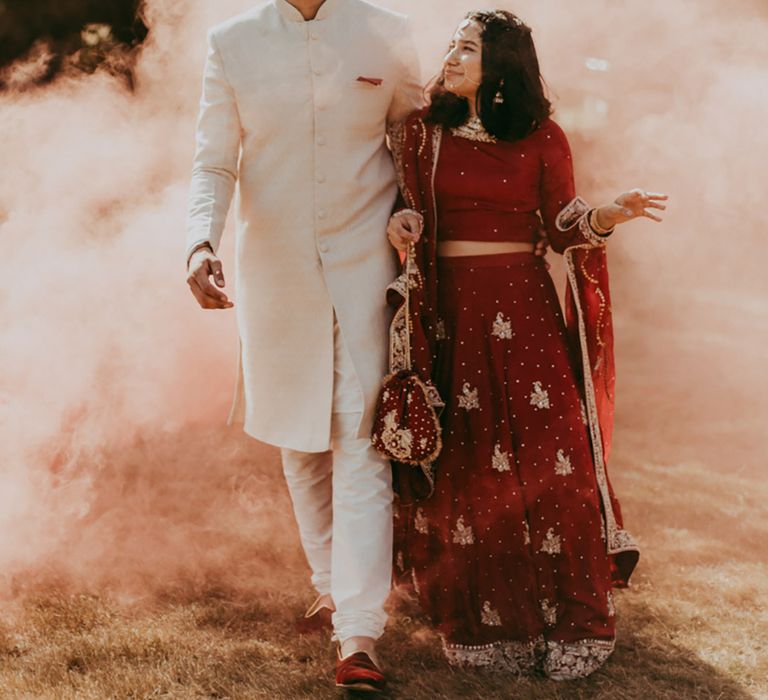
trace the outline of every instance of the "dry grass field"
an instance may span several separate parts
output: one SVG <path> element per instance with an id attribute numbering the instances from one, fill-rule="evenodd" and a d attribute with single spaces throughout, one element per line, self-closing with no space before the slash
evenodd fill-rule
<path id="1" fill-rule="evenodd" d="M 228 487 L 232 510 L 245 509 L 259 524 L 250 536 L 237 531 L 236 519 L 205 520 L 204 504 L 218 496 L 206 494 L 208 470 L 191 471 L 183 481 L 170 479 L 154 489 L 157 500 L 182 493 L 199 500 L 201 529 L 188 521 L 190 559 L 207 561 L 168 576 L 159 562 L 130 549 L 129 540 L 141 531 L 127 529 L 124 541 L 115 543 L 114 568 L 110 574 L 107 552 L 100 553 L 98 576 L 84 578 L 58 573 L 58 567 L 14 576 L 0 629 L 0 697 L 4 699 L 96 700 L 138 698 L 333 698 L 339 695 L 332 685 L 333 649 L 326 638 L 299 638 L 291 632 L 291 623 L 311 598 L 276 455 L 229 432 L 203 435 L 186 436 L 187 448 L 224 473 L 258 472 L 258 479 Z M 621 425 L 613 469 L 629 521 L 644 550 L 632 588 L 618 595 L 619 649 L 605 668 L 586 680 L 567 684 L 451 670 L 442 659 L 438 642 L 409 600 L 392 600 L 392 620 L 383 641 L 382 654 L 392 682 L 388 697 L 421 700 L 437 698 L 491 698 L 651 700 L 768 698 L 768 567 L 762 556 L 768 531 L 768 486 L 755 477 L 758 465 L 748 463 L 749 454 L 723 448 L 734 436 L 712 430 L 684 444 L 674 445 L 664 410 L 649 411 L 655 418 L 640 425 Z M 164 455 L 178 449 L 179 437 L 167 437 L 143 442 L 135 455 L 141 464 L 131 477 L 134 493 Z M 133 579 L 121 580 L 125 557 L 132 558 Z M 199 554 L 224 543 L 229 547 L 207 558 Z M 87 540 L 64 546 L 70 553 L 88 544 Z M 109 513 L 96 514 L 109 529 Z M 650 433 L 670 440 L 648 442 Z M 127 502 L 132 489 L 122 484 Z M 168 533 L 156 532 L 159 542 Z"/>

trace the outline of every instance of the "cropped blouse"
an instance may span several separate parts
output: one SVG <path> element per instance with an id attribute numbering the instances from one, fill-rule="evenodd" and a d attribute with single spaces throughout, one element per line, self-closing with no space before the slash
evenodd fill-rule
<path id="1" fill-rule="evenodd" d="M 435 191 L 437 207 L 438 240 L 457 240 L 507 242 L 533 242 L 542 221 L 553 249 L 560 253 L 570 242 L 572 235 L 559 231 L 555 224 L 558 213 L 575 197 L 575 191 L 571 153 L 567 139 L 561 128 L 550 118 L 524 139 L 513 142 L 499 141 L 492 143 L 470 140 L 454 134 L 447 128 L 444 133 L 435 174 Z"/>

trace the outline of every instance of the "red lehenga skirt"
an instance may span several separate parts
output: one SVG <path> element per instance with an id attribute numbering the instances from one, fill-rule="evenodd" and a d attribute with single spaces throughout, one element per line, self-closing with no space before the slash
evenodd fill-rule
<path id="1" fill-rule="evenodd" d="M 441 330 L 435 380 L 446 405 L 442 415 L 444 448 L 437 463 L 435 492 L 429 499 L 399 508 L 395 522 L 396 565 L 401 575 L 409 570 L 421 605 L 441 635 L 449 662 L 460 665 L 496 667 L 519 673 L 542 673 L 556 680 L 583 677 L 600 667 L 614 649 L 614 619 L 611 572 L 585 410 L 554 284 L 542 259 L 526 253 L 438 259 Z"/>

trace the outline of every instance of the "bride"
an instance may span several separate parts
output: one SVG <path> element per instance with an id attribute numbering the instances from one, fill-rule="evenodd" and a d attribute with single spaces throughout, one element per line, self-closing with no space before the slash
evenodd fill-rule
<path id="1" fill-rule="evenodd" d="M 612 430 L 614 373 L 606 243 L 615 226 L 642 216 L 656 221 L 666 196 L 635 189 L 604 206 L 592 209 L 575 193 L 570 149 L 564 132 L 550 117 L 530 28 L 509 11 L 471 12 L 454 33 L 441 75 L 431 90 L 429 106 L 411 116 L 390 135 L 399 170 L 402 205 L 389 222 L 388 237 L 393 246 L 411 256 L 411 358 L 424 379 L 432 382 L 445 405 L 441 415 L 443 450 L 430 470 L 394 464 L 400 506 L 396 522 L 396 570 L 411 577 L 422 607 L 441 634 L 450 663 L 495 667 L 518 673 L 538 672 L 559 680 L 587 676 L 602 665 L 614 649 L 615 613 L 612 588 L 626 586 L 639 556 L 637 548 L 625 527 L 606 469 Z M 542 222 L 553 250 L 566 256 L 568 283 L 565 320 L 546 263 L 534 253 L 537 232 Z M 408 310 L 402 302 L 393 323 L 393 339 L 403 330 Z"/>

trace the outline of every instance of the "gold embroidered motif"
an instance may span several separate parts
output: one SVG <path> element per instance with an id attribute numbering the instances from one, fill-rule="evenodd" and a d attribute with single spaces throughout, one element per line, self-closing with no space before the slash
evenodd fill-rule
<path id="1" fill-rule="evenodd" d="M 530 528 L 527 520 L 524 520 L 523 523 L 524 545 L 530 545 L 531 543 Z"/>
<path id="2" fill-rule="evenodd" d="M 607 540 L 606 529 L 605 521 L 601 514 L 600 523 L 601 534 L 601 538 L 604 542 Z"/>
<path id="3" fill-rule="evenodd" d="M 462 390 L 464 395 L 458 395 L 459 403 L 459 407 L 469 411 L 473 409 L 479 409 L 478 390 L 477 388 L 471 390 L 469 383 L 465 382 Z"/>
<path id="4" fill-rule="evenodd" d="M 450 665 L 455 667 L 486 668 L 516 675 L 533 675 L 540 666 L 545 652 L 545 642 L 541 636 L 531 641 L 512 641 L 506 640 L 484 645 L 472 646 L 447 643 L 444 637 L 442 637 L 443 650 Z"/>
<path id="5" fill-rule="evenodd" d="M 512 328 L 511 319 L 505 319 L 503 312 L 498 312 L 493 325 L 492 335 L 500 339 L 512 339 Z"/>
<path id="6" fill-rule="evenodd" d="M 552 627 L 556 625 L 557 619 L 557 610 L 556 605 L 553 605 L 548 599 L 544 599 L 540 601 L 540 604 L 544 620 L 547 625 Z"/>
<path id="7" fill-rule="evenodd" d="M 456 527 L 453 531 L 453 543 L 463 545 L 461 546 L 471 545 L 475 543 L 473 530 L 471 526 L 465 526 L 463 516 L 460 516 L 457 521 Z"/>
<path id="8" fill-rule="evenodd" d="M 581 416 L 582 422 L 585 426 L 588 425 L 588 419 L 587 414 L 586 407 L 583 401 L 584 400 L 580 400 L 580 406 Z"/>
<path id="9" fill-rule="evenodd" d="M 501 452 L 501 446 L 497 443 L 494 448 L 494 453 L 492 457 L 492 468 L 500 472 L 510 471 L 511 467 L 508 452 Z"/>
<path id="10" fill-rule="evenodd" d="M 488 133 L 479 117 L 475 116 L 469 118 L 465 124 L 451 129 L 451 133 L 455 136 L 478 142 L 489 143 L 496 143 L 497 139 L 489 133 Z"/>
<path id="11" fill-rule="evenodd" d="M 404 158 L 404 152 L 406 136 L 405 129 L 405 121 L 391 123 L 388 128 L 387 133 L 390 148 L 395 164 L 395 169 L 399 188 L 408 206 L 414 209 L 414 199 L 412 194 L 409 190 L 405 181 Z"/>
<path id="12" fill-rule="evenodd" d="M 602 666 L 614 649 L 614 640 L 585 639 L 573 642 L 545 642 L 541 636 L 529 642 L 510 641 L 506 640 L 484 645 L 472 646 L 446 643 L 444 636 L 442 640 L 444 652 L 450 665 L 458 667 L 484 668 L 519 675 L 544 674 L 555 680 L 565 680 L 581 678 L 587 676 Z"/>
<path id="13" fill-rule="evenodd" d="M 405 568 L 404 563 L 404 556 L 402 551 L 398 551 L 396 561 L 396 563 L 400 571 L 404 571 Z"/>
<path id="14" fill-rule="evenodd" d="M 554 534 L 554 528 L 549 528 L 541 547 L 540 552 L 552 555 L 559 554 L 561 551 L 561 537 Z"/>
<path id="15" fill-rule="evenodd" d="M 501 626 L 502 624 L 500 616 L 497 610 L 491 608 L 490 601 L 485 601 L 483 605 L 481 616 L 481 623 L 488 626 Z"/>
<path id="16" fill-rule="evenodd" d="M 391 373 L 396 373 L 408 368 L 409 358 L 409 352 L 407 340 L 408 336 L 408 332 L 406 327 L 407 319 L 407 315 L 405 305 L 402 305 L 396 312 L 390 326 L 390 342 L 389 365 Z M 399 292 L 396 287 L 396 283 L 389 286 L 388 289 L 395 289 Z"/>
<path id="17" fill-rule="evenodd" d="M 571 474 L 573 470 L 570 457 L 566 455 L 562 449 L 558 449 L 556 456 L 555 471 L 557 475 L 565 476 Z"/>
<path id="18" fill-rule="evenodd" d="M 615 609 L 615 605 L 613 595 L 611 591 L 607 591 L 607 606 L 608 616 L 611 617 L 615 616 L 616 612 Z"/>
<path id="19" fill-rule="evenodd" d="M 541 382 L 535 381 L 533 387 L 530 397 L 530 404 L 534 406 L 538 409 L 549 409 L 550 407 L 548 392 L 542 388 Z"/>
<path id="20" fill-rule="evenodd" d="M 424 534 L 428 534 L 428 521 L 424 513 L 422 508 L 418 508 L 415 515 L 414 520 L 414 526 L 417 532 Z"/>
<path id="21" fill-rule="evenodd" d="M 388 452 L 399 459 L 407 459 L 411 457 L 413 444 L 413 436 L 411 431 L 407 429 L 398 429 L 396 419 L 396 411 L 392 409 L 384 418 L 384 429 L 381 436 L 382 443 Z"/>
<path id="22" fill-rule="evenodd" d="M 586 216 L 590 209 L 589 205 L 581 196 L 577 196 L 567 204 L 563 208 L 558 214 L 555 221 L 555 225 L 561 232 L 565 232 L 574 226 L 580 220 L 586 220 Z"/>
<path id="23" fill-rule="evenodd" d="M 562 681 L 586 677 L 602 666 L 613 651 L 615 642 L 611 640 L 584 639 L 576 642 L 566 642 L 548 641 L 543 671 L 550 679 Z"/>
<path id="24" fill-rule="evenodd" d="M 436 323 L 435 332 L 435 336 L 438 341 L 447 339 L 447 335 L 444 321 L 442 319 L 438 319 Z"/>
<path id="25" fill-rule="evenodd" d="M 587 280 L 595 286 L 595 291 L 600 300 L 600 306 L 598 318 L 596 322 L 595 335 L 595 339 L 598 345 L 598 356 L 592 369 L 596 372 L 603 360 L 603 355 L 605 344 L 602 337 L 603 336 L 602 327 L 607 305 L 606 299 L 605 295 L 598 285 L 600 280 L 591 276 L 586 268 L 586 260 L 582 260 L 580 266 L 582 273 Z"/>

